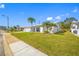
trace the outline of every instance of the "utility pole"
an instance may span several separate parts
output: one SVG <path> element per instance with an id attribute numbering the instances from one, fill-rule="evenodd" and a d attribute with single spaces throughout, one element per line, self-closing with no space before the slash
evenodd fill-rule
<path id="1" fill-rule="evenodd" d="M 7 23 L 7 29 L 9 29 L 9 16 L 3 14 L 3 15 L 1 16 L 6 17 Z"/>
<path id="2" fill-rule="evenodd" d="M 9 30 L 9 16 L 7 16 L 7 27 Z"/>

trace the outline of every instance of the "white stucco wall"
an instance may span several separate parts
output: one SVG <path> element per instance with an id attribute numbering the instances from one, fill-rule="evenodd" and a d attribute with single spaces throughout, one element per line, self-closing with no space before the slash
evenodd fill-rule
<path id="1" fill-rule="evenodd" d="M 48 31 L 51 33 L 55 33 L 58 32 L 58 27 L 52 27 L 52 29 Z M 39 30 L 39 32 L 42 33 L 47 29 L 44 27 L 39 27 L 40 32 Z M 24 30 L 22 31 L 27 32 L 31 32 L 31 28 L 30 27 L 28 28 L 24 28 Z M 36 29 L 36 27 L 34 32 L 37 32 Z"/>
<path id="2" fill-rule="evenodd" d="M 27 32 L 31 32 L 31 28 L 24 28 L 24 30 L 22 31 Z"/>
<path id="3" fill-rule="evenodd" d="M 75 24 L 73 24 L 73 28 L 74 26 L 76 30 L 77 29 L 77 25 Z"/>
<path id="4" fill-rule="evenodd" d="M 43 33 L 44 32 L 43 27 L 40 27 L 40 32 Z"/>
<path id="5" fill-rule="evenodd" d="M 78 31 L 77 35 L 79 35 L 79 29 L 76 30 Z"/>

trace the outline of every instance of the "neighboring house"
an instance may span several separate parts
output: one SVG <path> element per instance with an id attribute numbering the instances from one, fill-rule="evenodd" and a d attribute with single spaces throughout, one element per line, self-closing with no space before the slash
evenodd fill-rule
<path id="1" fill-rule="evenodd" d="M 53 26 L 51 30 L 48 31 L 51 33 L 55 33 L 60 31 L 60 27 L 59 29 L 58 26 Z"/>
<path id="2" fill-rule="evenodd" d="M 31 27 L 24 27 L 23 30 L 25 32 L 31 32 Z"/>
<path id="3" fill-rule="evenodd" d="M 32 26 L 32 28 L 30 27 L 24 27 L 23 31 L 26 32 L 32 32 L 30 31 L 35 32 L 41 32 L 42 33 L 47 30 L 46 27 L 41 26 L 37 25 L 36 26 Z M 55 26 L 52 26 L 52 28 L 48 30 L 50 33 L 55 33 L 59 31 L 60 31 L 60 29 L 59 25 Z M 31 29 L 32 29 L 32 30 L 31 31 Z"/>
<path id="4" fill-rule="evenodd" d="M 75 35 L 79 35 L 79 21 L 73 21 L 71 25 L 71 32 L 75 34 Z"/>
<path id="5" fill-rule="evenodd" d="M 43 27 L 39 26 L 34 26 L 32 27 L 24 27 L 23 31 L 26 32 L 43 32 Z"/>

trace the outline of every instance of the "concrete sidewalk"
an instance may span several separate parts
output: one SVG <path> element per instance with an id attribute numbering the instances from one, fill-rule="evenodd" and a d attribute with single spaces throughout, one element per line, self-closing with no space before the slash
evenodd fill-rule
<path id="1" fill-rule="evenodd" d="M 10 49 L 10 55 L 12 53 L 13 56 L 47 56 L 47 55 L 40 51 L 29 45 L 20 40 L 13 36 L 9 34 L 5 34 L 5 37 L 8 44 L 10 48 L 9 51 Z"/>

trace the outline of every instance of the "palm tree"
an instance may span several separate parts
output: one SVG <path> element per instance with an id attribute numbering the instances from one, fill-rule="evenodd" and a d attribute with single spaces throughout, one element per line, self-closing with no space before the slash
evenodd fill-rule
<path id="1" fill-rule="evenodd" d="M 50 22 L 49 21 L 45 21 L 44 23 L 43 21 L 43 26 L 46 27 L 46 31 L 48 31 L 48 29 L 50 25 L 49 26 Z"/>
<path id="2" fill-rule="evenodd" d="M 49 25 L 51 26 L 49 27 L 51 31 L 52 27 L 52 26 L 56 26 L 56 24 L 52 22 L 51 21 Z"/>
<path id="3" fill-rule="evenodd" d="M 27 19 L 30 24 L 31 22 L 31 30 L 32 32 L 32 27 L 33 23 L 37 22 L 36 21 L 35 18 L 30 17 Z"/>
<path id="4" fill-rule="evenodd" d="M 56 24 L 54 24 L 54 23 L 49 21 L 45 21 L 44 23 L 43 21 L 43 26 L 46 27 L 46 31 L 49 31 L 47 30 L 53 26 L 56 26 Z"/>

